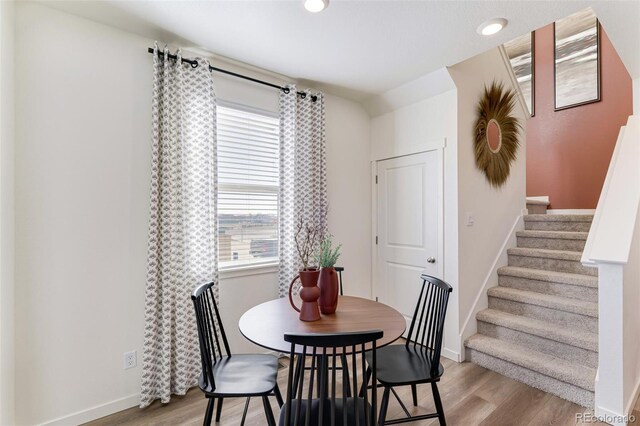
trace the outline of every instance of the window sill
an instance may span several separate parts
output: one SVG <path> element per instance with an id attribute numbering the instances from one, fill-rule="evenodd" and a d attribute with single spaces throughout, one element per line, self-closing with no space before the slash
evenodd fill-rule
<path id="1" fill-rule="evenodd" d="M 221 280 L 232 278 L 264 274 L 275 273 L 279 271 L 279 263 L 272 263 L 270 264 L 265 264 L 253 265 L 237 267 L 230 267 L 219 270 L 219 276 Z"/>

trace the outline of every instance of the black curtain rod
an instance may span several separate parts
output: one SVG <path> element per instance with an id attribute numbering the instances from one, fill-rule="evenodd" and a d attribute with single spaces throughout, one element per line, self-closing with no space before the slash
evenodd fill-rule
<path id="1" fill-rule="evenodd" d="M 287 87 L 283 87 L 278 85 L 254 78 L 212 66 L 210 64 L 209 69 L 210 71 L 214 71 L 222 73 L 264 85 L 281 90 L 286 93 L 290 93 L 290 89 Z M 190 64 L 194 68 L 199 66 L 197 60 L 182 58 L 182 61 Z M 168 58 L 173 60 L 177 60 L 177 55 L 172 54 L 168 54 Z M 303 92 L 297 92 L 297 95 L 301 96 L 301 97 L 306 99 L 307 93 Z M 314 103 L 317 99 L 317 95 L 311 95 L 311 99 Z M 154 54 L 155 50 L 152 48 L 148 48 L 148 53 Z M 159 57 L 163 59 L 163 54 L 159 53 Z"/>

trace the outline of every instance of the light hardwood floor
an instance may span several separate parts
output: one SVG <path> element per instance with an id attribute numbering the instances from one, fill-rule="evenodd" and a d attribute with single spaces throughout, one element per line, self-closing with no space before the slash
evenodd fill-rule
<path id="1" fill-rule="evenodd" d="M 457 363 L 443 358 L 445 372 L 439 386 L 448 425 L 473 426 L 533 426 L 552 425 L 556 426 L 584 424 L 576 419 L 576 414 L 587 412 L 584 408 L 471 363 Z M 163 405 L 157 401 L 145 409 L 132 408 L 89 423 L 91 425 L 201 425 L 207 402 L 199 389 L 194 388 L 184 396 L 174 396 L 169 404 Z M 400 396 L 413 414 L 435 412 L 429 384 L 418 387 L 418 407 L 412 407 L 410 388 L 398 388 Z M 230 399 L 225 401 L 220 426 L 239 425 L 245 399 Z M 246 425 L 266 425 L 261 399 L 251 399 Z M 391 397 L 387 419 L 400 417 L 402 413 L 400 405 Z M 281 389 L 285 393 L 288 370 L 286 366 L 279 371 L 278 379 Z M 417 426 L 428 425 L 437 425 L 437 420 L 409 423 Z M 640 425 L 640 400 L 635 407 L 636 424 Z M 272 396 L 272 407 L 277 421 L 280 409 Z M 603 425 L 603 423 L 583 423 L 593 425 Z"/>

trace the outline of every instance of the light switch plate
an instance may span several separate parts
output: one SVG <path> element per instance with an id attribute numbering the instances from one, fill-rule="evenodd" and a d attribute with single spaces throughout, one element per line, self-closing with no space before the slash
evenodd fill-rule
<path id="1" fill-rule="evenodd" d="M 470 226 L 468 227 L 474 226 L 475 220 L 473 213 L 466 213 L 466 226 Z"/>

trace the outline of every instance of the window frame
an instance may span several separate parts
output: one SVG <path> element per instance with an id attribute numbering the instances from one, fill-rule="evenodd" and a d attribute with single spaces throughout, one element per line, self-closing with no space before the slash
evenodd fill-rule
<path id="1" fill-rule="evenodd" d="M 279 269 L 279 259 L 280 249 L 278 243 L 278 259 L 259 262 L 243 265 L 229 265 L 221 266 L 218 258 L 218 272 L 222 278 L 229 278 L 277 272 Z M 264 116 L 279 119 L 279 112 L 254 107 L 218 98 L 216 107 L 221 107 Z M 261 192 L 271 194 L 275 193 L 279 198 L 280 185 L 275 186 L 267 185 L 221 184 L 219 181 L 217 189 L 218 194 L 226 189 L 230 189 L 238 191 L 246 191 Z M 277 212 L 277 225 L 278 241 L 279 243 L 280 211 L 279 200 L 278 199 Z M 218 209 L 216 220 L 219 228 L 219 217 L 220 213 Z M 216 242 L 219 248 L 219 229 L 216 238 Z M 216 151 L 216 157 L 219 161 L 219 155 Z M 218 123 L 216 122 L 216 132 L 218 129 Z M 216 120 L 218 116 L 216 110 Z"/>

